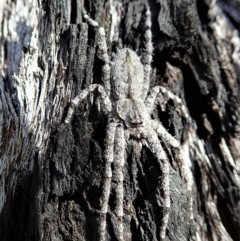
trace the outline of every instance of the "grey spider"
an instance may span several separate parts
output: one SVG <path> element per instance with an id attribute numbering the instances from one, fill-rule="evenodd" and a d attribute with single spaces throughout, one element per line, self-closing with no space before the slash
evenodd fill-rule
<path id="1" fill-rule="evenodd" d="M 80 103 L 85 98 L 92 92 L 97 91 L 99 95 L 102 110 L 108 115 L 107 133 L 106 134 L 104 160 L 105 158 L 105 172 L 101 204 L 99 234 L 99 240 L 106 240 L 106 231 L 107 229 L 106 216 L 108 209 L 112 178 L 112 164 L 114 167 L 114 174 L 117 181 L 116 194 L 116 214 L 118 219 L 117 230 L 118 239 L 124 241 L 123 209 L 124 193 L 123 181 L 124 181 L 123 169 L 125 161 L 125 153 L 126 145 L 132 145 L 136 156 L 140 153 L 143 145 L 147 145 L 160 163 L 162 174 L 163 212 L 163 216 L 160 228 L 159 239 L 164 240 L 168 221 L 170 206 L 169 175 L 169 163 L 165 152 L 159 140 L 158 136 L 168 144 L 177 149 L 182 170 L 186 180 L 189 180 L 187 166 L 184 161 L 182 148 L 180 144 L 163 126 L 158 120 L 152 119 L 151 115 L 156 106 L 156 102 L 160 100 L 159 96 L 163 97 L 164 101 L 171 99 L 179 106 L 183 115 L 188 118 L 187 111 L 179 98 L 162 86 L 156 86 L 149 90 L 153 48 L 152 43 L 151 20 L 151 12 L 147 5 L 145 22 L 146 26 L 145 38 L 146 56 L 146 60 L 143 65 L 140 58 L 132 49 L 126 48 L 118 50 L 113 60 L 111 67 L 108 54 L 104 28 L 100 27 L 98 23 L 89 17 L 85 11 L 83 15 L 86 21 L 91 25 L 96 28 L 98 36 L 98 57 L 104 61 L 103 72 L 103 85 L 97 84 L 93 84 L 86 88 L 72 100 L 64 123 L 70 123 L 72 117 L 75 109 Z"/>

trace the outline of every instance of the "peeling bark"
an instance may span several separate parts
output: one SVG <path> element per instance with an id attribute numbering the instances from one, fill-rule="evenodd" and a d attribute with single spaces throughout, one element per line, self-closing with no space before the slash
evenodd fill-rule
<path id="1" fill-rule="evenodd" d="M 97 232 L 104 171 L 104 162 L 103 158 L 106 118 L 98 109 L 95 95 L 81 103 L 70 125 L 64 123 L 71 100 L 91 83 L 102 83 L 102 61 L 96 57 L 97 45 L 95 30 L 82 21 L 82 10 L 84 6 L 88 13 L 105 28 L 110 57 L 118 48 L 128 47 L 136 51 L 138 55 L 144 55 L 144 17 L 145 1 L 77 1 L 50 1 L 2 0 L 0 9 L 0 157 L 0 236 L 3 241 L 18 240 L 98 240 Z M 187 187 L 174 151 L 166 143 L 162 143 L 167 153 L 171 167 L 170 179 L 171 207 L 166 240 L 238 241 L 240 225 L 240 124 L 239 82 L 240 66 L 239 47 L 240 4 L 238 0 L 197 1 L 191 0 L 154 0 L 149 2 L 152 18 L 152 25 L 154 52 L 152 67 L 151 87 L 158 85 L 164 86 L 182 99 L 191 117 L 191 123 L 186 123 L 176 110 L 173 103 L 159 109 L 154 115 L 182 144 L 187 162 L 190 167 L 193 180 L 192 191 Z M 124 174 L 124 224 L 125 240 L 159 240 L 159 231 L 162 215 L 162 201 L 160 176 L 161 170 L 156 159 L 148 148 L 143 149 L 139 163 L 135 160 L 131 148 L 128 148 Z M 109 205 L 111 210 L 107 216 L 109 240 L 116 240 L 114 212 L 115 200 L 111 197 Z M 113 178 L 113 187 L 117 184 Z"/>

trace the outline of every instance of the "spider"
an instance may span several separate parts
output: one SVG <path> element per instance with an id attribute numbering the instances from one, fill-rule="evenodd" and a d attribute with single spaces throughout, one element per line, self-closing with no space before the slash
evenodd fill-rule
<path id="1" fill-rule="evenodd" d="M 71 101 L 65 123 L 70 123 L 76 107 L 92 92 L 97 91 L 99 96 L 101 109 L 108 117 L 108 121 L 106 133 L 104 158 L 105 160 L 105 171 L 101 203 L 99 233 L 99 240 L 106 240 L 106 232 L 107 228 L 106 217 L 108 210 L 109 201 L 113 172 L 112 167 L 114 167 L 114 174 L 117 181 L 116 191 L 116 214 L 118 222 L 116 231 L 119 240 L 124 241 L 123 211 L 124 191 L 123 182 L 124 180 L 123 169 L 125 162 L 125 151 L 127 146 L 132 145 L 134 150 L 135 156 L 139 156 L 143 145 L 147 145 L 159 162 L 162 172 L 163 213 L 160 229 L 159 238 L 164 241 L 169 216 L 170 206 L 169 175 L 169 164 L 167 156 L 159 140 L 158 136 L 178 151 L 181 168 L 186 179 L 188 175 L 187 166 L 184 161 L 182 148 L 179 141 L 174 138 L 163 126 L 159 121 L 152 118 L 151 115 L 156 107 L 156 102 L 162 99 L 166 102 L 170 99 L 178 104 L 184 117 L 189 118 L 186 109 L 182 103 L 181 99 L 165 88 L 161 86 L 156 86 L 149 90 L 150 83 L 151 67 L 153 48 L 152 44 L 151 19 L 151 12 L 147 5 L 145 20 L 146 29 L 145 36 L 146 60 L 144 64 L 141 62 L 141 58 L 132 50 L 128 48 L 119 49 L 114 58 L 111 65 L 107 51 L 107 47 L 104 28 L 99 26 L 98 22 L 90 18 L 86 12 L 83 12 L 83 16 L 86 21 L 96 29 L 98 40 L 98 56 L 104 63 L 102 72 L 103 76 L 103 85 L 97 84 L 92 84 L 85 89 Z"/>

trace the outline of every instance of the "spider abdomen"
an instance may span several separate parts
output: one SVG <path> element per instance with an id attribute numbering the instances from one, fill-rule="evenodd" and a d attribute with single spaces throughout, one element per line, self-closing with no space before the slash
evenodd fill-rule
<path id="1" fill-rule="evenodd" d="M 128 48 L 125 48 L 118 51 L 113 61 L 111 73 L 111 84 L 113 93 L 113 98 L 116 100 L 130 98 L 128 99 L 132 99 L 145 98 L 142 95 L 143 92 L 142 88 L 144 80 L 144 70 L 139 56 L 132 50 Z"/>

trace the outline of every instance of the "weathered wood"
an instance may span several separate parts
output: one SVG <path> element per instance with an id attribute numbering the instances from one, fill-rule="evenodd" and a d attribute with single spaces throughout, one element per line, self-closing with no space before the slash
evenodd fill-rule
<path id="1" fill-rule="evenodd" d="M 81 1 L 76 0 L 30 1 L 22 0 L 10 1 L 2 0 L 0 10 L 0 158 L 0 236 L 3 241 L 18 240 L 98 240 L 97 232 L 100 216 L 100 203 L 104 171 L 104 162 L 103 158 L 106 118 L 98 109 L 94 97 L 85 100 L 78 108 L 70 125 L 64 123 L 70 102 L 79 92 L 91 83 L 101 83 L 102 61 L 96 57 L 97 45 L 95 30 L 82 21 L 83 5 L 87 11 L 106 31 L 109 55 L 115 52 L 117 48 L 128 47 L 136 51 L 138 55 L 144 55 L 144 15 L 146 1 Z M 171 166 L 170 184 L 171 194 L 171 208 L 166 240 L 221 240 L 226 241 L 239 240 L 240 218 L 240 121 L 239 80 L 240 68 L 239 45 L 240 4 L 237 0 L 225 1 L 158 0 L 149 2 L 152 18 L 152 26 L 154 53 L 152 67 L 151 86 L 161 85 L 172 91 L 182 99 L 191 117 L 191 123 L 186 123 L 176 110 L 173 103 L 169 103 L 165 109 L 161 108 L 154 115 L 183 145 L 185 157 L 191 167 L 193 182 L 192 191 L 186 184 L 174 150 L 164 143 Z M 124 231 L 126 240 L 159 240 L 159 229 L 162 217 L 161 170 L 154 156 L 148 148 L 144 148 L 139 162 L 135 160 L 131 148 L 128 148 L 124 176 Z M 116 240 L 114 214 L 115 200 L 113 194 L 109 204 L 111 210 L 107 216 L 109 240 Z M 117 184 L 113 178 L 113 186 Z"/>

